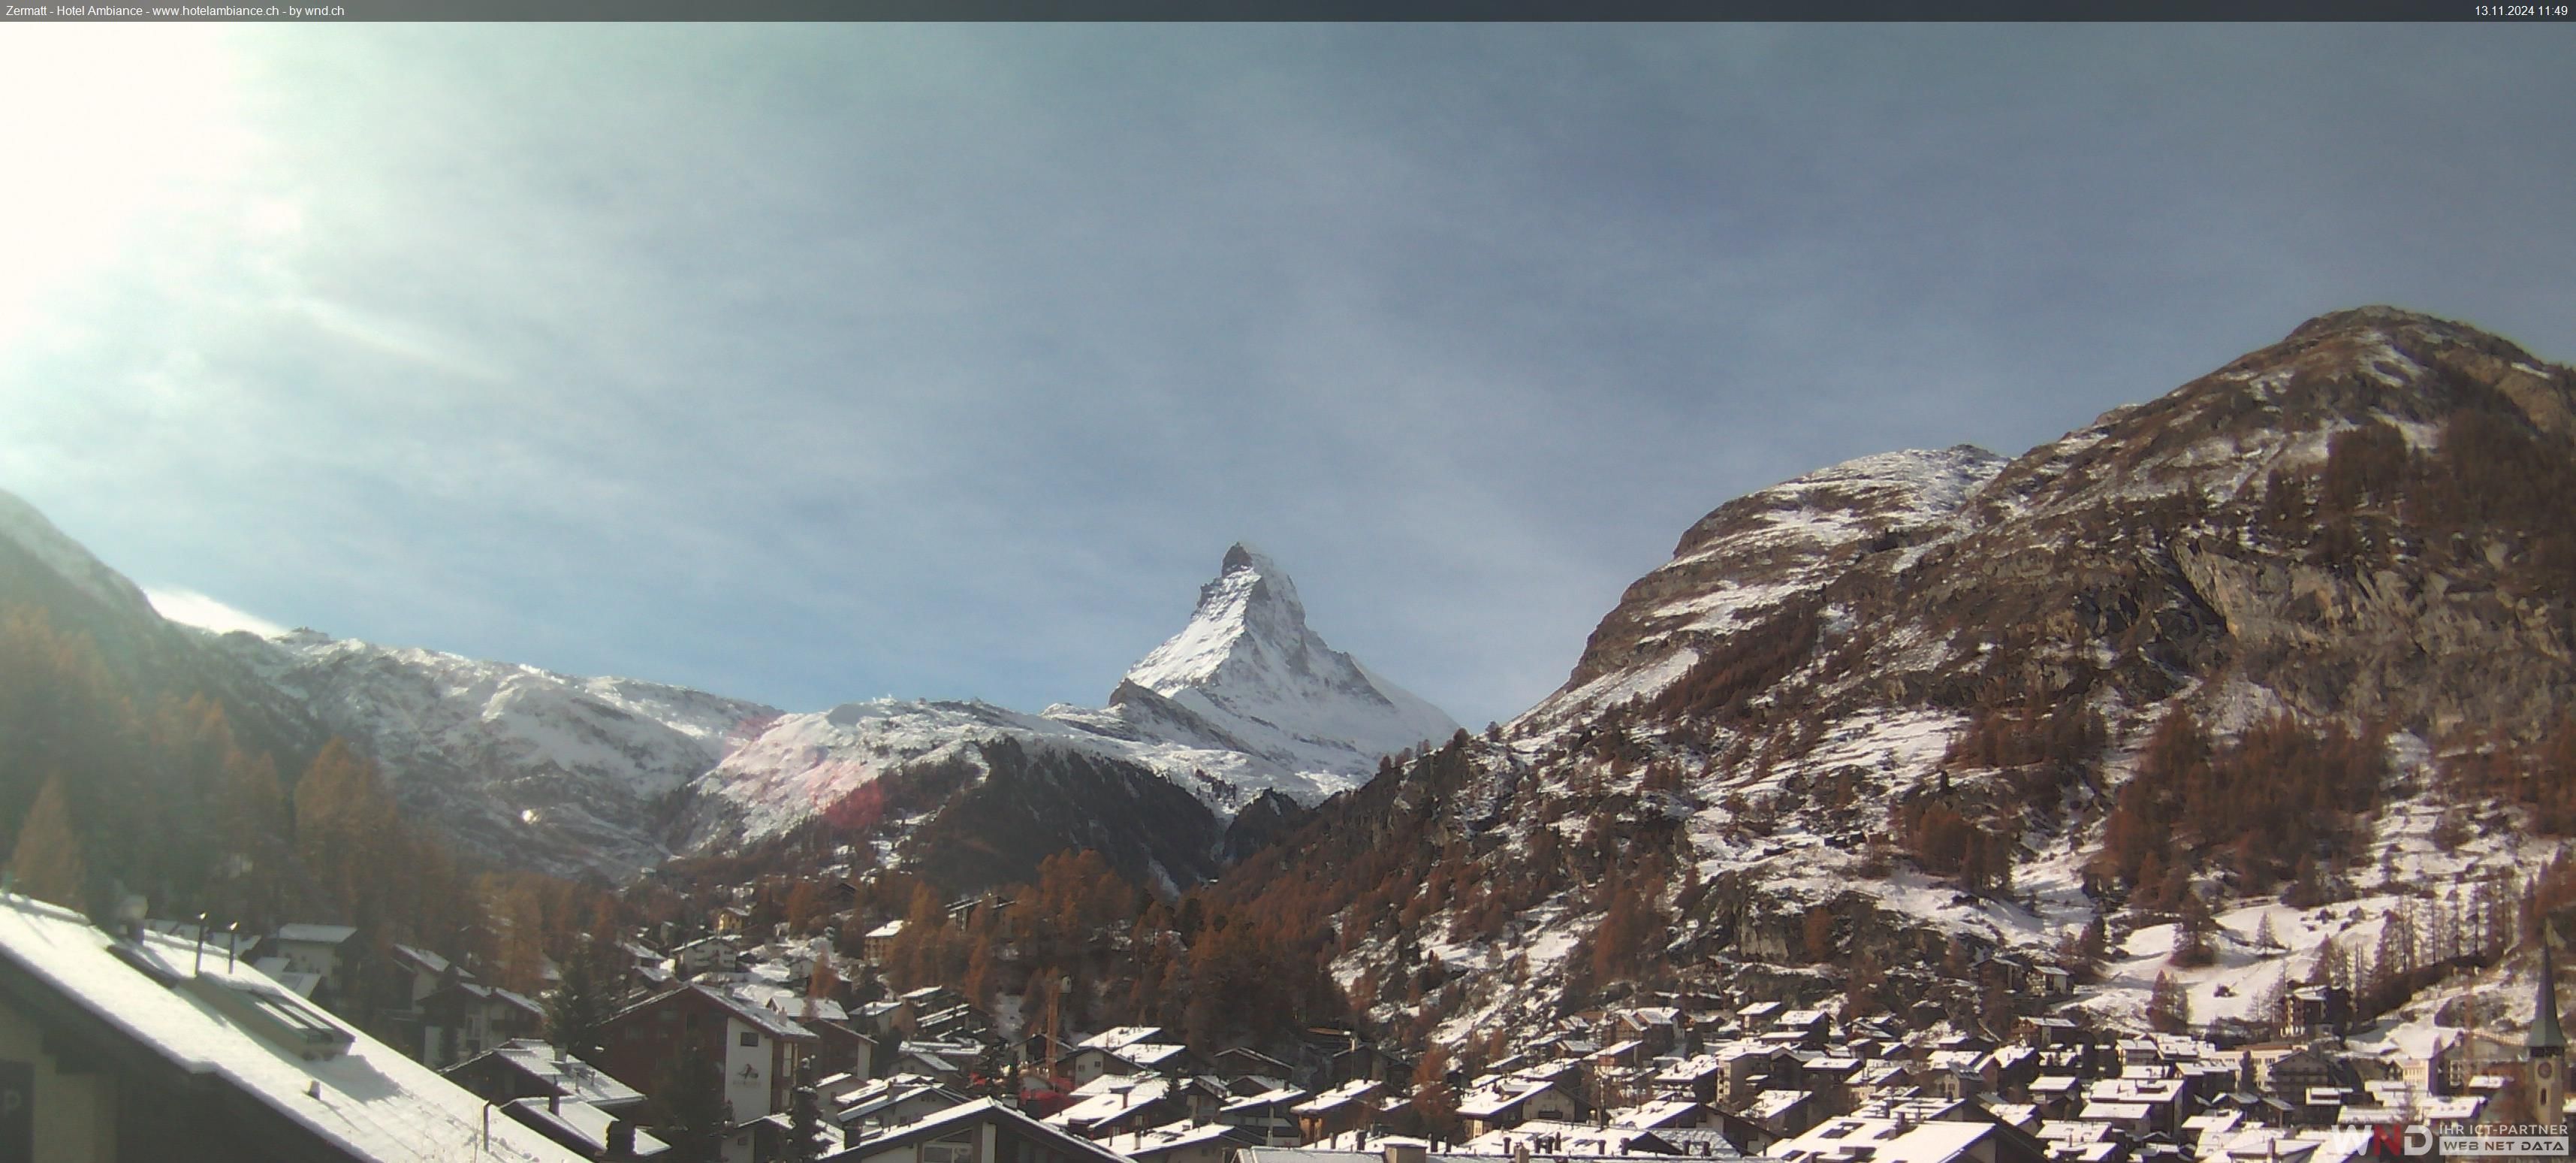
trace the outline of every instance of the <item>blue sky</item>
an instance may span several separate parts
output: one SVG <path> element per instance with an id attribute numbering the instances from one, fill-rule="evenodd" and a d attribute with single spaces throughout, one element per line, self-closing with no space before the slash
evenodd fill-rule
<path id="1" fill-rule="evenodd" d="M 1739 493 L 1858 454 L 1972 442 L 2011 454 L 2174 386 L 2329 309 L 2387 301 L 2479 323 L 2556 360 L 2576 359 L 2575 30 L 2564 26 L 1934 27 L 621 26 L 211 27 L 0 28 L 0 107 L 51 111 L 0 125 L 0 155 L 29 160 L 1 194 L 0 481 L 137 581 L 344 636 L 699 686 L 797 709 L 886 694 L 1091 703 L 1182 620 L 1230 541 L 1251 539 L 1292 572 L 1323 635 L 1470 724 L 1511 716 L 1561 682 L 1592 625 L 1701 513 Z"/>

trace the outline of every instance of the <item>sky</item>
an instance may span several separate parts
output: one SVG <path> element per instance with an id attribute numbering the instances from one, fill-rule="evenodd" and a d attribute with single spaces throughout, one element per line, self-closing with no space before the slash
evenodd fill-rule
<path id="1" fill-rule="evenodd" d="M 2576 359 L 2576 27 L 2488 26 L 165 26 L 0 27 L 0 266 L 0 483 L 175 609 L 548 667 L 674 682 L 802 710 L 883 695 L 1098 704 L 1130 664 L 1180 627 L 1229 544 L 1248 539 L 1290 571 L 1321 635 L 1468 724 L 1509 718 L 1563 682 L 1591 628 L 1697 517 L 1733 496 L 1861 454 L 1971 442 L 2012 455 L 2199 375 L 2325 311 L 2383 301 L 2477 323 L 2554 360 Z"/>

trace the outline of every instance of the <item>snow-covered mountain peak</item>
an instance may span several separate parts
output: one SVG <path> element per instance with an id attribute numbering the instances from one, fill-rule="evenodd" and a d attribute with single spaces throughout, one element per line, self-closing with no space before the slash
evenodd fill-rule
<path id="1" fill-rule="evenodd" d="M 1124 679 L 1169 697 L 1184 688 L 1209 684 L 1224 674 L 1274 663 L 1299 671 L 1310 667 L 1309 649 L 1322 643 L 1306 625 L 1304 609 L 1292 581 L 1271 559 L 1246 543 L 1237 542 L 1225 553 L 1218 576 L 1202 586 L 1195 613 L 1181 631 L 1153 650 L 1128 671 Z"/>
<path id="2" fill-rule="evenodd" d="M 1349 655 L 1333 649 L 1310 627 L 1293 582 L 1268 556 L 1240 541 L 1225 553 L 1218 576 L 1204 585 L 1190 623 L 1129 669 L 1112 706 L 1131 716 L 1147 712 L 1132 690 L 1139 687 L 1188 712 L 1194 727 L 1219 733 L 1217 741 L 1271 758 L 1294 769 L 1366 774 L 1379 756 L 1452 734 L 1458 725 L 1434 706 L 1368 671 Z"/>

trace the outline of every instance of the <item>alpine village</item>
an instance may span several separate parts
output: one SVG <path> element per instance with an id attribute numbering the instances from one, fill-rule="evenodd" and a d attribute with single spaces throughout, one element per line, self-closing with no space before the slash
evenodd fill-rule
<path id="1" fill-rule="evenodd" d="M 2567 1150 L 2560 942 L 2576 914 L 2576 373 L 2463 323 L 2370 306 L 2309 319 L 2278 342 L 2015 457 L 1967 446 L 1883 454 L 1824 468 L 1715 507 L 1605 615 L 1558 690 L 1513 720 L 1469 729 L 1323 642 L 1281 565 L 1248 544 L 1226 548 L 1190 622 L 1090 707 L 883 699 L 811 711 L 299 632 L 215 634 L 162 619 L 134 585 L 25 503 L 0 494 L 0 1131 L 31 1126 L 36 1159 L 845 1161 L 851 1163 L 1513 1163 L 1661 1157 L 1818 1163 L 2300 1163 Z"/>

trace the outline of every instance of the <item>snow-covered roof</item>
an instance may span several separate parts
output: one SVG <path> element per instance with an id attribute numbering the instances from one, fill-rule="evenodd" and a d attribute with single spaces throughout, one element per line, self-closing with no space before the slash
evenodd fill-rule
<path id="1" fill-rule="evenodd" d="M 1185 1121 L 1130 1133 L 1115 1135 L 1099 1141 L 1101 1147 L 1130 1158 L 1223 1140 L 1235 1132 L 1233 1128 L 1218 1124 L 1199 1124 Z"/>
<path id="2" fill-rule="evenodd" d="M 273 956 L 260 958 L 252 963 L 252 968 L 270 978 L 301 997 L 311 998 L 318 987 L 321 978 L 319 974 L 291 969 L 288 958 Z"/>
<path id="3" fill-rule="evenodd" d="M 1291 1113 L 1311 1113 L 1312 1102 L 1299 1102 L 1307 1093 L 1299 1088 L 1282 1086 L 1271 1088 L 1260 1093 L 1235 1099 L 1224 1104 L 1219 1111 L 1225 1114 L 1242 1114 L 1289 1103 L 1298 1104 L 1291 1107 Z"/>
<path id="4" fill-rule="evenodd" d="M 1624 1110 L 1610 1120 L 1611 1126 L 1641 1129 L 1654 1129 L 1664 1123 L 1693 1116 L 1701 1110 L 1701 1104 L 1691 1100 L 1665 1099 L 1650 1102 Z"/>
<path id="5" fill-rule="evenodd" d="M 1105 1090 L 1088 1095 L 1043 1120 L 1057 1127 L 1085 1126 L 1110 1119 L 1141 1106 L 1161 1100 L 1169 1093 L 1172 1083 L 1160 1078 L 1132 1079 L 1133 1085 L 1124 1088 Z"/>
<path id="6" fill-rule="evenodd" d="M 1152 1068 L 1161 1066 L 1174 1060 L 1185 1052 L 1186 1047 L 1178 1044 L 1150 1042 L 1131 1043 L 1116 1052 L 1117 1056 L 1140 1067 Z"/>
<path id="7" fill-rule="evenodd" d="M 1758 1092 L 1747 1105 L 1744 1113 L 1750 1118 L 1760 1120 L 1776 1117 L 1796 1105 L 1812 1098 L 1810 1091 L 1795 1089 L 1771 1089 Z"/>
<path id="8" fill-rule="evenodd" d="M 299 1018 L 337 1030 L 349 1040 L 338 1055 L 309 1059 L 281 1050 L 192 990 L 225 989 L 253 998 L 276 983 L 249 967 L 212 958 L 197 963 L 193 943 L 156 935 L 122 943 L 69 910 L 15 896 L 0 899 L 0 958 L 43 990 L 103 1023 L 185 1074 L 213 1080 L 276 1112 L 288 1123 L 358 1160 L 417 1161 L 430 1149 L 449 1159 L 520 1163 L 574 1163 L 577 1157 L 531 1130 L 503 1120 L 492 1121 L 488 1145 L 482 1136 L 485 1102 L 401 1053 L 308 1006 Z"/>
<path id="9" fill-rule="evenodd" d="M 395 942 L 390 948 L 397 959 L 410 961 L 422 970 L 432 974 L 444 974 L 450 967 L 450 962 L 444 957 L 434 952 Z"/>
<path id="10" fill-rule="evenodd" d="M 1631 1148 L 1631 1142 L 1648 1134 L 1635 1128 L 1603 1128 L 1581 1123 L 1535 1120 L 1511 1128 L 1490 1130 L 1461 1144 L 1461 1153 L 1475 1155 L 1510 1156 L 1525 1145 L 1534 1155 L 1602 1157 L 1636 1154 L 1669 1157 L 1664 1150 Z"/>
<path id="11" fill-rule="evenodd" d="M 1532 1096 L 1550 1087 L 1553 1083 L 1534 1083 L 1513 1079 L 1504 1079 L 1476 1089 L 1461 1097 L 1457 1109 L 1459 1115 L 1470 1118 L 1490 1118 L 1510 1109 Z"/>
<path id="12" fill-rule="evenodd" d="M 1858 1148 L 1866 1148 L 1871 1163 L 1948 1163 L 1961 1157 L 1985 1137 L 1998 1131 L 1994 1124 L 1938 1121 L 1917 1123 L 1841 1116 L 1830 1120 L 1797 1137 L 1773 1145 L 1773 1154 L 1795 1163 L 1860 1155 Z"/>
<path id="13" fill-rule="evenodd" d="M 486 1053 L 568 1098 L 613 1109 L 641 1103 L 644 1095 L 588 1063 L 566 1055 L 546 1041 L 535 1039 L 512 1039 Z"/>
<path id="14" fill-rule="evenodd" d="M 725 993 L 700 985 L 692 985 L 684 988 L 693 989 L 716 1001 L 738 1017 L 773 1037 L 790 1040 L 810 1040 L 818 1037 L 811 1030 L 785 1015 L 769 1009 L 747 1003 Z"/>
<path id="15" fill-rule="evenodd" d="M 1161 1026 L 1131 1026 L 1113 1028 L 1078 1042 L 1079 1048 L 1117 1051 L 1138 1043 L 1151 1042 L 1164 1032 Z"/>
<path id="16" fill-rule="evenodd" d="M 913 1141 L 947 1131 L 951 1127 L 989 1121 L 1012 1124 L 1021 1133 L 1035 1138 L 1079 1163 L 1128 1163 L 1125 1159 L 1092 1142 L 1040 1122 L 987 1098 L 964 1103 L 849 1143 L 844 1150 L 861 1152 L 853 1157 L 864 1157 L 874 1149 L 902 1141 Z"/>
<path id="17" fill-rule="evenodd" d="M 1311 1098 L 1293 1108 L 1293 1113 L 1303 1115 L 1324 1113 L 1371 1094 L 1379 1088 L 1380 1083 L 1364 1078 L 1346 1082 Z"/>
<path id="18" fill-rule="evenodd" d="M 330 924 L 306 923 L 287 923 L 279 926 L 275 934 L 277 941 L 335 945 L 344 942 L 354 935 L 356 930 L 353 926 Z"/>
<path id="19" fill-rule="evenodd" d="M 610 1126 L 618 1117 L 585 1101 L 561 1100 L 550 1105 L 547 1099 L 529 1097 L 513 1100 L 505 1105 L 512 1108 L 512 1117 L 531 1124 L 540 1123 L 557 1128 L 560 1134 L 575 1137 L 597 1149 L 605 1147 Z M 635 1131 L 633 1158 L 651 1158 L 669 1149 L 666 1143 L 640 1128 Z"/>

